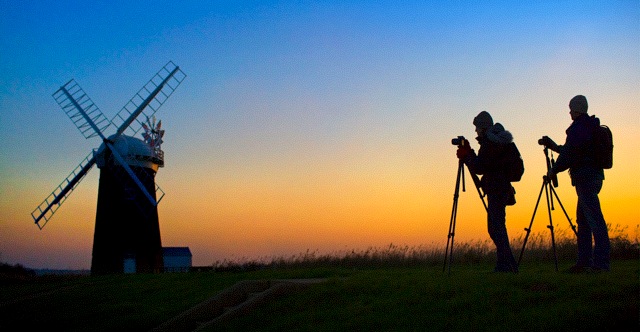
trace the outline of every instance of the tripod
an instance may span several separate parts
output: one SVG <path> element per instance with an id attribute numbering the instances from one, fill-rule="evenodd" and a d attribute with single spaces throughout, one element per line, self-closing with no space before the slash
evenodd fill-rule
<path id="1" fill-rule="evenodd" d="M 526 233 L 518 261 L 518 265 L 519 267 L 526 246 L 540 201 L 541 200 L 543 189 L 545 193 L 549 222 L 548 228 L 551 234 L 551 240 L 556 271 L 558 271 L 558 262 L 556 250 L 554 230 L 551 211 L 555 210 L 554 203 L 554 197 L 562 209 L 574 233 L 577 235 L 576 226 L 574 226 L 559 198 L 554 188 L 558 186 L 557 176 L 553 175 L 551 179 L 546 175 L 544 175 L 542 184 L 533 213 L 530 223 L 528 228 L 525 228 Z M 552 155 L 551 160 L 549 157 L 548 147 L 545 146 L 544 151 L 545 157 L 546 159 L 547 171 L 549 171 L 555 162 Z"/>
<path id="2" fill-rule="evenodd" d="M 453 204 L 449 228 L 444 260 L 443 271 L 447 270 L 447 263 L 448 265 L 448 273 L 450 273 L 451 263 L 453 254 L 453 250 L 458 202 L 460 186 L 462 182 L 462 191 L 465 192 L 464 167 L 464 163 L 460 160 L 459 162 L 455 187 L 453 200 Z M 484 200 L 484 195 L 480 189 L 480 181 L 474 173 L 470 172 L 473 181 L 486 211 L 489 211 Z"/>

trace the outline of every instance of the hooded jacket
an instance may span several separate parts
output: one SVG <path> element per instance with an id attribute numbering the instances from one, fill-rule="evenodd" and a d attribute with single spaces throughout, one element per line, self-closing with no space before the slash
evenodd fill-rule
<path id="1" fill-rule="evenodd" d="M 488 129 L 485 136 L 476 138 L 480 145 L 477 156 L 473 151 L 465 157 L 464 162 L 472 173 L 483 175 L 480 182 L 482 188 L 486 194 L 509 193 L 512 189 L 505 167 L 505 161 L 508 145 L 513 144 L 513 136 L 508 130 L 507 132 L 499 122 Z"/>

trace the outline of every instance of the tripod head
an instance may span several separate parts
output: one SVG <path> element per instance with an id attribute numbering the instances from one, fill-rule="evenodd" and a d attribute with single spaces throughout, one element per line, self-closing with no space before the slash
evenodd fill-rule
<path id="1" fill-rule="evenodd" d="M 549 149 L 545 144 L 544 151 L 546 160 L 547 170 L 547 175 L 549 171 L 554 165 L 556 161 L 553 159 L 553 155 L 552 154 L 550 159 L 549 154 Z M 558 175 L 554 174 L 553 175 L 550 179 L 545 175 L 544 177 L 545 181 L 551 181 L 554 187 L 558 187 L 558 181 L 557 176 Z"/>

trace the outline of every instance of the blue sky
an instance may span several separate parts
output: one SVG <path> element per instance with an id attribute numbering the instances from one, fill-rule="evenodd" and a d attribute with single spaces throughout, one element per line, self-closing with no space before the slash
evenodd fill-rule
<path id="1" fill-rule="evenodd" d="M 169 60 L 179 65 L 188 77 L 157 114 L 165 129 L 166 166 L 158 172 L 157 181 L 167 194 L 159 209 L 164 245 L 190 245 L 199 266 L 227 258 L 293 254 L 307 250 L 329 251 L 389 244 L 438 245 L 446 238 L 456 166 L 455 151 L 449 140 L 459 135 L 474 137 L 471 120 L 484 109 L 511 131 L 525 159 L 526 175 L 517 186 L 519 204 L 511 209 L 510 236 L 517 236 L 531 213 L 545 161 L 536 142 L 544 134 L 562 143 L 569 120 L 567 103 L 575 94 L 586 94 L 592 111 L 613 128 L 616 141 L 615 168 L 608 172 L 601 199 L 611 222 L 637 229 L 640 180 L 634 168 L 640 161 L 634 151 L 640 127 L 640 4 L 636 1 L 528 1 L 400 2 L 390 1 L 274 1 L 250 2 L 186 1 L 78 1 L 34 2 L 0 1 L 0 196 L 0 260 L 40 267 L 89 267 L 99 171 L 93 170 L 42 232 L 32 225 L 30 213 L 99 142 L 82 138 L 50 95 L 69 79 L 75 79 L 109 119 Z M 477 197 L 468 194 L 469 227 L 459 232 L 462 239 L 486 238 Z M 566 178 L 561 193 L 572 207 L 575 195 Z"/>

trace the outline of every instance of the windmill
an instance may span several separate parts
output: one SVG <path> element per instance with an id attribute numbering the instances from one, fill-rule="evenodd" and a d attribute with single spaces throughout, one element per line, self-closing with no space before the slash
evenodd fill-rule
<path id="1" fill-rule="evenodd" d="M 98 136 L 102 141 L 101 147 L 91 151 L 71 173 L 31 214 L 36 225 L 42 230 L 58 209 L 95 164 L 101 169 L 99 184 L 91 268 L 91 274 L 123 273 L 125 260 L 134 260 L 137 272 L 159 272 L 163 269 L 162 253 L 157 206 L 165 194 L 155 182 L 155 175 L 159 167 L 164 167 L 164 157 L 160 145 L 163 132 L 155 122 L 155 113 L 176 89 L 186 76 L 171 60 L 147 82 L 110 121 L 106 117 L 73 79 L 62 86 L 52 94 L 55 100 L 80 131 L 86 139 Z M 117 131 L 107 138 L 103 133 L 113 125 Z M 143 140 L 133 137 L 144 128 Z"/>

